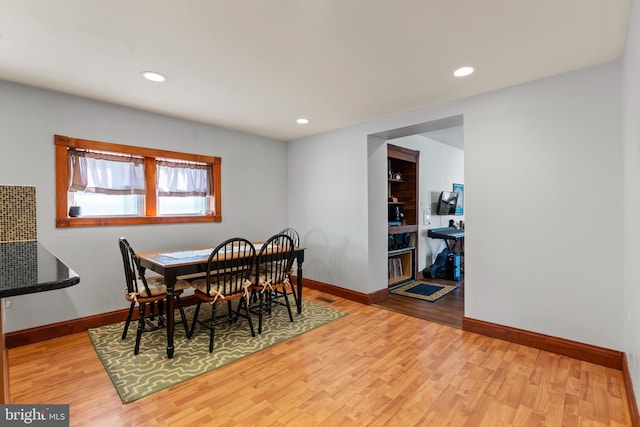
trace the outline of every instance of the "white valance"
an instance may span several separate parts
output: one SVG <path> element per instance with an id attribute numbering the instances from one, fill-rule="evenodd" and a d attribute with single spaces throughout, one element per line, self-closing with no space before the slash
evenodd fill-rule
<path id="1" fill-rule="evenodd" d="M 142 157 L 75 149 L 68 149 L 69 171 L 69 191 L 78 191 L 116 195 L 131 194 L 145 194 L 144 161 Z"/>
<path id="2" fill-rule="evenodd" d="M 184 197 L 198 196 L 201 197 L 207 197 L 212 195 L 211 180 L 211 168 L 209 164 L 203 163 L 174 161 L 172 160 L 156 160 L 157 184 L 157 196 Z"/>

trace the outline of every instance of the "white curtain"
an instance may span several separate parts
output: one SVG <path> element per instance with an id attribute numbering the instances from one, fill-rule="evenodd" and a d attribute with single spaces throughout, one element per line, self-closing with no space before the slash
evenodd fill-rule
<path id="1" fill-rule="evenodd" d="M 183 197 L 199 196 L 200 197 L 207 197 L 212 195 L 211 182 L 211 168 L 209 164 L 192 162 L 183 162 L 167 160 L 157 160 L 156 164 L 158 196 Z"/>
<path id="2" fill-rule="evenodd" d="M 145 194 L 144 159 L 140 157 L 76 149 L 68 149 L 69 169 L 69 191 L 78 191 L 116 195 L 131 194 Z"/>

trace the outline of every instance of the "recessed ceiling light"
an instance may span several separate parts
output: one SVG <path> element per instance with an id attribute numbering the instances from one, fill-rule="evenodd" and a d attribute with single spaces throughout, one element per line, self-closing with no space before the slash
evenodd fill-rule
<path id="1" fill-rule="evenodd" d="M 465 66 L 455 70 L 453 74 L 457 77 L 462 77 L 467 76 L 473 73 L 475 68 L 467 66 Z"/>
<path id="2" fill-rule="evenodd" d="M 167 79 L 166 78 L 165 76 L 159 73 L 151 71 L 145 71 L 141 73 L 144 78 L 150 81 L 155 82 L 163 82 Z"/>
<path id="3" fill-rule="evenodd" d="M 309 123 L 309 119 L 307 118 L 301 118 L 303 117 L 299 118 L 295 121 L 299 124 L 307 124 Z"/>

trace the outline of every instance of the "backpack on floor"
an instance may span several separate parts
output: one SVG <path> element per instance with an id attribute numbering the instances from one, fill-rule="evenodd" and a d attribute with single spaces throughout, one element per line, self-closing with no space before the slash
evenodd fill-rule
<path id="1" fill-rule="evenodd" d="M 440 274 L 444 273 L 445 269 L 447 256 L 449 252 L 448 248 L 444 248 L 437 256 L 435 262 L 431 265 L 427 267 L 423 270 L 423 276 L 426 278 L 435 278 Z"/>

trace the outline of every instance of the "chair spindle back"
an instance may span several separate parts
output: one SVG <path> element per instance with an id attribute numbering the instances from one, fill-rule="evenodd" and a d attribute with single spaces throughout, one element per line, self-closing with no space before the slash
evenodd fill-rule
<path id="1" fill-rule="evenodd" d="M 206 280 L 207 282 L 207 294 L 212 295 L 216 294 L 225 295 L 229 295 L 244 292 L 251 277 L 255 260 L 256 249 L 251 242 L 243 238 L 231 238 L 222 243 L 215 248 L 210 255 L 208 261 Z"/>
<path id="2" fill-rule="evenodd" d="M 126 238 L 122 237 L 119 240 L 120 251 L 122 256 L 126 282 L 127 286 L 127 292 L 130 294 L 137 294 L 145 291 L 147 296 L 151 294 L 145 276 L 141 272 L 139 261 L 137 256 Z M 140 289 L 141 284 L 144 288 L 144 290 Z"/>
<path id="3" fill-rule="evenodd" d="M 262 246 L 257 256 L 256 283 L 263 281 L 273 284 L 284 283 L 288 278 L 288 273 L 290 272 L 293 261 L 294 241 L 291 237 L 285 234 L 280 233 L 269 238 Z"/>

